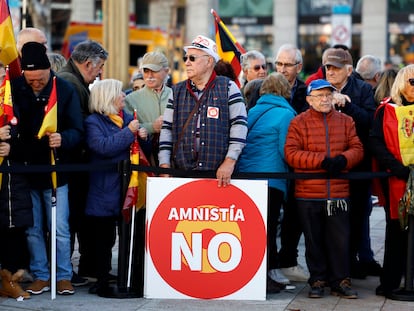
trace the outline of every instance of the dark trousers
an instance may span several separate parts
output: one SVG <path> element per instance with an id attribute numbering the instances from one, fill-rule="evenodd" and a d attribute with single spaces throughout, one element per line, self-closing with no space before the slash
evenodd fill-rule
<path id="1" fill-rule="evenodd" d="M 389 208 L 385 208 L 386 219 L 385 243 L 383 269 L 380 278 L 380 282 L 385 292 L 389 292 L 400 287 L 402 277 L 405 271 L 407 250 L 407 231 L 401 230 L 400 224 L 398 219 L 390 219 L 389 212 Z"/>
<path id="2" fill-rule="evenodd" d="M 280 240 L 281 247 L 279 253 L 279 264 L 280 268 L 294 267 L 298 264 L 297 260 L 298 254 L 298 247 L 299 241 L 303 231 L 300 222 L 297 220 L 299 219 L 296 199 L 295 200 L 294 193 L 294 184 L 289 189 L 287 201 L 283 208 L 283 219 L 281 225 L 281 242 Z"/>
<path id="3" fill-rule="evenodd" d="M 332 286 L 338 286 L 343 279 L 348 278 L 350 274 L 349 259 L 349 211 L 336 212 L 332 215 L 328 215 L 326 201 L 297 200 L 298 210 L 304 233 L 306 250 L 305 255 L 308 268 L 310 274 L 309 285 L 316 281 L 327 281 Z"/>
<path id="4" fill-rule="evenodd" d="M 19 269 L 29 269 L 29 254 L 27 246 L 27 240 L 25 232 L 26 228 L 2 228 L 0 231 L 0 243 L 1 247 L 0 254 L 0 258 L 1 268 L 9 270 L 13 274 Z"/>
<path id="5" fill-rule="evenodd" d="M 282 204 L 284 195 L 282 191 L 278 190 L 279 189 L 269 187 L 268 190 L 267 227 L 267 269 L 269 270 L 278 268 L 279 265 L 278 260 L 278 254 L 276 241 L 278 221 L 280 215 L 280 211 Z"/>
<path id="6" fill-rule="evenodd" d="M 71 253 L 73 254 L 76 236 L 78 241 L 78 250 L 80 254 L 79 266 L 79 270 L 83 270 L 82 273 L 85 276 L 90 276 L 89 270 L 93 269 L 95 263 L 88 260 L 87 251 L 83 244 L 83 236 L 89 235 L 87 225 L 85 222 L 85 214 L 86 200 L 88 191 L 89 175 L 87 172 L 76 172 L 69 175 L 68 189 L 69 211 L 69 226 L 71 238 Z"/>
<path id="7" fill-rule="evenodd" d="M 111 263 L 112 259 L 112 249 L 115 243 L 116 237 L 116 226 L 118 218 L 116 217 L 104 217 L 86 216 L 85 219 L 89 234 L 84 237 L 84 245 L 88 250 L 88 256 L 95 264 L 95 272 L 99 282 L 103 282 L 107 280 L 112 267 Z"/>
<path id="8" fill-rule="evenodd" d="M 374 260 L 373 254 L 370 241 L 370 231 L 369 218 L 372 210 L 371 191 L 371 180 L 350 180 L 350 199 L 351 203 L 350 218 L 351 229 L 350 246 L 351 263 L 357 261 L 366 262 L 370 262 Z"/>

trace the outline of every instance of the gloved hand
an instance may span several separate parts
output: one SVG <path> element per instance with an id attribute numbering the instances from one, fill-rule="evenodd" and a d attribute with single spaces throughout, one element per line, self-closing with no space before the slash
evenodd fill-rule
<path id="1" fill-rule="evenodd" d="M 410 173 L 410 171 L 409 167 L 405 166 L 401 164 L 401 165 L 391 170 L 392 174 L 396 176 L 398 178 L 407 181 Z"/>
<path id="2" fill-rule="evenodd" d="M 322 161 L 321 166 L 324 169 L 331 175 L 337 175 L 346 167 L 347 163 L 347 159 L 343 155 L 339 155 L 332 158 L 327 157 Z"/>

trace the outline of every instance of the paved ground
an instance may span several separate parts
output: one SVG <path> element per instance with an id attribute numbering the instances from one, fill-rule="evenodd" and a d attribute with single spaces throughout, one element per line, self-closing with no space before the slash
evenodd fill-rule
<path id="1" fill-rule="evenodd" d="M 120 310 L 124 311 L 143 310 L 149 311 L 165 309 L 173 311 L 177 310 L 235 310 L 239 311 L 264 310 L 280 311 L 284 310 L 297 311 L 371 311 L 377 310 L 386 311 L 414 311 L 414 302 L 405 302 L 389 300 L 375 295 L 375 289 L 378 284 L 378 277 L 369 277 L 365 280 L 354 280 L 353 283 L 359 294 L 359 299 L 349 300 L 327 295 L 321 299 L 307 299 L 308 287 L 305 283 L 295 283 L 296 289 L 268 296 L 266 301 L 190 300 L 161 300 L 140 298 L 132 299 L 110 299 L 88 294 L 88 287 L 77 287 L 74 296 L 57 296 L 55 300 L 50 300 L 50 293 L 45 293 L 22 302 L 18 302 L 13 299 L 0 298 L 0 310 L 11 310 L 72 311 L 76 310 L 95 311 Z M 372 246 L 378 260 L 382 262 L 383 252 L 383 242 L 385 222 L 383 209 L 375 206 L 371 218 L 371 232 Z M 302 239 L 300 246 L 300 261 L 304 266 L 304 247 Z M 114 263 L 116 263 L 117 250 L 114 248 Z M 76 255 L 73 261 L 77 262 Z"/>

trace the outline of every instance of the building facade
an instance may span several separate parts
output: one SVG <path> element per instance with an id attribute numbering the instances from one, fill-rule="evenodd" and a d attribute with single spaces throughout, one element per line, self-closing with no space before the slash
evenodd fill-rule
<path id="1" fill-rule="evenodd" d="M 130 8 L 132 19 L 135 23 L 161 27 L 167 30 L 173 28 L 183 34 L 183 42 L 188 42 L 199 33 L 214 37 L 214 20 L 210 10 L 215 9 L 234 35 L 246 50 L 257 49 L 263 52 L 270 62 L 279 47 L 285 43 L 292 43 L 301 49 L 305 62 L 304 71 L 308 73 L 313 72 L 319 65 L 323 50 L 338 39 L 347 39 L 348 45 L 355 60 L 366 54 L 373 54 L 384 60 L 391 60 L 396 64 L 414 62 L 414 0 L 259 0 L 141 0 L 131 0 Z M 102 0 L 72 0 L 72 20 L 98 19 L 102 15 Z M 351 23 L 345 28 L 333 27 L 335 18 L 334 8 L 343 5 L 348 6 L 350 10 L 347 14 Z"/>

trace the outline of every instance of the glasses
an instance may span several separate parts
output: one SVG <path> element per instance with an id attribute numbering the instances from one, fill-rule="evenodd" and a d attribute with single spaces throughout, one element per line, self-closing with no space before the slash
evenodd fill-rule
<path id="1" fill-rule="evenodd" d="M 291 68 L 299 64 L 298 62 L 294 63 L 289 63 L 275 62 L 276 67 L 282 67 Z"/>
<path id="2" fill-rule="evenodd" d="M 203 55 L 191 55 L 185 56 L 183 57 L 183 61 L 186 62 L 189 58 L 190 62 L 195 62 L 197 58 L 204 57 L 202 56 L 207 57 L 211 56 L 210 55 L 205 54 Z"/>
<path id="3" fill-rule="evenodd" d="M 325 99 L 331 99 L 333 98 L 333 94 L 329 93 L 331 94 L 323 94 L 311 95 L 307 95 L 313 97 L 314 97 L 320 100 Z"/>
<path id="4" fill-rule="evenodd" d="M 253 70 L 257 72 L 258 71 L 261 69 L 266 70 L 266 65 L 264 64 L 260 65 L 256 65 L 253 67 L 252 68 Z"/>
<path id="5" fill-rule="evenodd" d="M 410 78 L 409 80 L 408 78 L 408 83 L 412 86 L 414 86 L 414 78 Z"/>

